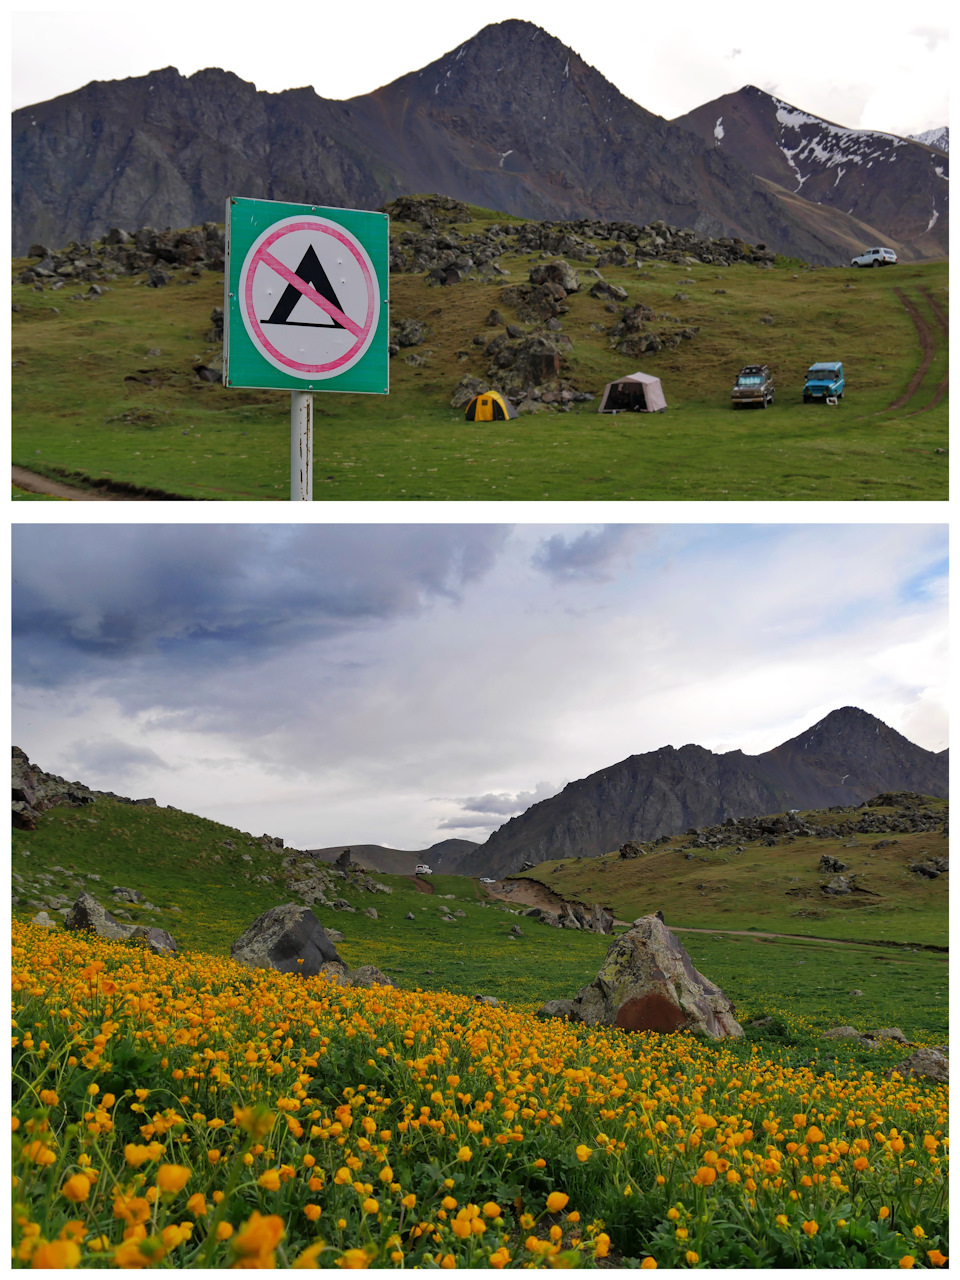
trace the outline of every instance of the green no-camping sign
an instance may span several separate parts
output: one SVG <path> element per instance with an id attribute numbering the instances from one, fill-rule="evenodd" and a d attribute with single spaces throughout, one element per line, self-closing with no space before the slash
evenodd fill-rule
<path id="1" fill-rule="evenodd" d="M 226 248 L 223 381 L 225 386 L 311 391 L 388 393 L 388 217 L 381 213 L 233 197 L 226 201 Z"/>

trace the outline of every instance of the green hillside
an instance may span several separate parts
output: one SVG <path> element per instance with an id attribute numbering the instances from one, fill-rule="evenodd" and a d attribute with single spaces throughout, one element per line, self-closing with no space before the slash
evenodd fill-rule
<path id="1" fill-rule="evenodd" d="M 603 279 L 626 290 L 626 304 L 589 297 L 591 261 L 572 261 L 584 287 L 567 298 L 558 336 L 568 340 L 561 376 L 581 391 L 599 393 L 609 379 L 640 369 L 661 377 L 669 408 L 663 415 L 597 415 L 598 401 L 527 414 L 509 423 L 471 424 L 450 407 L 451 394 L 465 375 L 487 378 L 491 360 L 483 348 L 498 330 L 484 324 L 492 307 L 517 324 L 516 307 L 504 302 L 504 289 L 526 283 L 531 266 L 554 255 L 508 253 L 497 261 L 510 275 L 488 284 L 472 277 L 450 287 L 431 287 L 425 274 L 391 274 L 391 320 L 415 319 L 427 326 L 424 341 L 391 359 L 389 397 L 316 394 L 314 495 L 317 500 L 865 499 L 934 500 L 946 498 L 947 262 L 906 263 L 886 270 L 812 269 L 781 259 L 769 270 L 748 263 L 683 265 L 651 259 L 642 268 L 603 266 Z M 230 389 L 198 379 L 195 368 L 219 364 L 219 347 L 209 341 L 211 309 L 222 305 L 223 275 L 206 272 L 156 289 L 143 287 L 144 276 L 115 278 L 103 296 L 87 300 L 17 282 L 26 260 L 13 263 L 13 462 L 45 476 L 165 498 L 284 501 L 289 493 L 289 397 L 287 393 Z M 610 331 L 627 304 L 651 307 L 668 344 L 639 358 L 618 354 Z M 765 411 L 732 412 L 728 391 L 742 363 L 768 362 L 777 385 L 776 403 Z M 807 365 L 826 358 L 844 360 L 848 391 L 839 406 L 802 405 L 800 393 Z M 457 230 L 467 236 L 508 218 L 475 208 Z M 394 242 L 419 227 L 394 221 Z"/>
<path id="2" fill-rule="evenodd" d="M 599 901 L 627 920 L 662 909 L 667 922 L 698 928 L 749 929 L 852 941 L 894 941 L 945 946 L 948 942 L 948 877 L 928 879 L 909 870 L 910 862 L 948 855 L 948 836 L 941 831 L 890 833 L 858 833 L 838 838 L 803 837 L 781 838 L 773 846 L 754 840 L 738 852 L 736 839 L 715 849 L 697 849 L 690 836 L 676 836 L 637 859 L 621 859 L 617 851 L 602 857 L 547 861 L 515 878 L 540 882 L 567 899 L 588 903 Z M 836 897 L 824 894 L 819 887 L 829 876 L 817 868 L 822 855 L 841 861 L 857 876 L 858 892 Z M 853 809 L 840 812 L 814 811 L 802 815 L 813 827 L 855 819 L 861 811 Z M 933 812 L 947 812 L 947 801 L 930 797 L 926 801 Z M 893 814 L 893 807 L 878 807 L 876 815 Z"/>
<path id="3" fill-rule="evenodd" d="M 42 814 L 36 831 L 13 831 L 14 917 L 29 921 L 42 908 L 59 920 L 50 897 L 71 903 L 84 887 L 109 909 L 171 931 L 183 951 L 228 956 L 231 942 L 265 909 L 298 898 L 286 882 L 283 861 L 292 851 L 277 851 L 253 836 L 183 812 L 102 799 L 82 809 L 54 808 Z M 547 999 L 569 996 L 595 976 L 611 940 L 601 935 L 549 928 L 488 897 L 477 880 L 453 876 L 432 877 L 432 894 L 421 893 L 410 878 L 373 873 L 371 879 L 393 892 L 372 892 L 349 880 L 334 879 L 334 893 L 355 908 L 354 912 L 314 906 L 322 925 L 345 934 L 337 949 L 351 967 L 375 963 L 401 988 L 486 994 L 532 1008 Z M 900 1025 L 910 1038 L 937 1044 L 947 1037 L 946 955 L 901 947 L 846 946 L 801 937 L 770 939 L 717 932 L 680 934 L 696 965 L 732 996 L 742 1020 L 773 1013 L 780 1035 L 793 1036 L 799 1024 L 821 1028 L 847 1023 L 862 1027 Z M 764 855 L 784 855 L 784 849 L 748 850 L 742 864 L 689 862 L 667 848 L 646 858 L 625 862 L 609 858 L 538 866 L 536 876 L 573 896 L 610 903 L 622 919 L 662 908 L 668 924 L 722 930 L 748 928 L 757 921 L 763 929 L 891 939 L 906 943 L 946 939 L 944 877 L 913 887 L 897 881 L 900 913 L 865 915 L 846 911 L 847 933 L 836 918 L 798 920 L 781 908 L 782 879 L 808 872 L 776 868 Z M 156 909 L 115 902 L 110 891 L 115 884 L 139 890 Z M 896 874 L 894 861 L 884 860 L 867 881 L 880 884 Z M 731 890 L 710 894 L 689 883 L 720 880 Z M 944 851 L 927 832 L 925 847 L 932 853 Z M 373 906 L 378 919 L 363 914 Z M 632 888 L 620 875 L 632 874 Z"/>

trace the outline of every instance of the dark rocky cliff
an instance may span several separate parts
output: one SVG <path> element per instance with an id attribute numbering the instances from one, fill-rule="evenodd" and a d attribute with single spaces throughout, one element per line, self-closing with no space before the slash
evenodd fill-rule
<path id="1" fill-rule="evenodd" d="M 21 255 L 36 241 L 53 244 L 97 238 L 111 227 L 185 227 L 223 218 L 225 197 L 234 195 L 372 209 L 399 195 L 430 190 L 525 217 L 626 219 L 641 224 L 657 219 L 707 235 L 731 234 L 816 263 L 835 262 L 858 231 L 852 222 L 847 236 L 801 217 L 731 155 L 634 104 L 570 49 L 531 23 L 513 20 L 491 25 L 443 58 L 373 93 L 342 102 L 322 99 L 309 87 L 268 94 L 228 72 L 209 68 L 186 79 L 171 67 L 138 78 L 89 84 L 79 91 L 13 113 L 13 251 Z"/>
<path id="2" fill-rule="evenodd" d="M 948 796 L 948 755 L 920 748 L 871 715 L 856 708 L 844 708 L 831 713 L 801 735 L 757 757 L 735 751 L 718 755 L 700 746 L 669 747 L 631 757 L 565 787 L 557 796 L 539 803 L 496 830 L 478 850 L 461 860 L 459 874 L 509 874 L 526 861 L 533 863 L 564 857 L 601 855 L 612 851 L 628 840 L 647 840 L 722 820 L 799 809 L 858 804 L 883 791 L 908 791 Z"/>

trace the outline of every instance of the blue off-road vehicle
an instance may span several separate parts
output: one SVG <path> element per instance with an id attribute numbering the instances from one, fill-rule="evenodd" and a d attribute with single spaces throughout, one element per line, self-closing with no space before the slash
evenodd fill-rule
<path id="1" fill-rule="evenodd" d="M 808 369 L 803 390 L 803 402 L 808 403 L 815 400 L 823 402 L 829 398 L 842 399 L 845 385 L 842 362 L 820 362 L 814 364 Z"/>

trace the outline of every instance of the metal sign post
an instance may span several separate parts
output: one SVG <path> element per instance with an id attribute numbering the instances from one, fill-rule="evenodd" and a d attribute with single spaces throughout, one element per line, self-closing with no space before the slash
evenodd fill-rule
<path id="1" fill-rule="evenodd" d="M 286 389 L 291 390 L 291 501 L 312 501 L 313 391 L 328 391 L 388 394 L 388 217 L 380 213 L 232 197 L 226 201 L 226 248 L 223 386 Z"/>
<path id="2" fill-rule="evenodd" d="M 290 501 L 312 501 L 313 441 L 313 397 L 311 392 L 292 391 L 291 396 L 291 468 Z"/>

